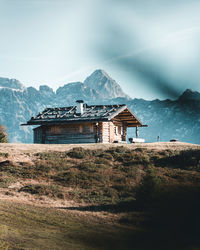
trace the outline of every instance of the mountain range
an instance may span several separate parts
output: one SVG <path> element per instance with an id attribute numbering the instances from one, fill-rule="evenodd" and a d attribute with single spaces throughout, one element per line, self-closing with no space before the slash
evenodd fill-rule
<path id="1" fill-rule="evenodd" d="M 75 82 L 66 84 L 55 91 L 46 85 L 39 86 L 39 91 L 33 87 L 25 87 L 17 79 L 0 78 L 0 124 L 6 126 L 10 142 L 19 142 L 30 143 L 33 141 L 32 134 L 32 127 L 28 126 L 19 126 L 31 118 L 47 107 L 59 107 L 75 105 L 75 100 L 82 99 L 85 103 L 92 104 L 127 104 L 129 108 L 133 111 L 142 122 L 149 126 L 140 129 L 140 136 L 148 142 L 156 141 L 159 135 L 160 141 L 168 141 L 173 138 L 175 138 L 181 141 L 200 144 L 200 93 L 188 89 L 176 100 L 155 100 L 149 101 L 142 99 L 131 99 L 128 95 L 124 93 L 120 85 L 103 70 L 96 70 L 83 82 Z M 128 137 L 135 137 L 135 130 L 132 128 L 128 128 Z"/>

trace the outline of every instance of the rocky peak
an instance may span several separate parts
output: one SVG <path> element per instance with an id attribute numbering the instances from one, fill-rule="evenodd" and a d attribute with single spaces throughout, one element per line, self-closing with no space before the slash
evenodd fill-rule
<path id="1" fill-rule="evenodd" d="M 194 101 L 200 101 L 200 93 L 196 91 L 192 91 L 191 89 L 186 89 L 183 93 L 179 98 L 178 100 L 183 101 L 189 101 L 194 100 L 192 101 L 196 100 Z"/>
<path id="2" fill-rule="evenodd" d="M 39 91 L 42 92 L 54 93 L 53 89 L 46 85 L 42 85 L 40 86 L 39 87 Z"/>
<path id="3" fill-rule="evenodd" d="M 74 82 L 66 84 L 63 86 L 58 88 L 56 92 L 57 95 L 62 95 L 62 96 L 66 94 L 78 93 L 76 92 L 78 91 L 79 93 L 82 89 L 83 91 L 84 86 L 83 83 L 79 82 Z"/>
<path id="4" fill-rule="evenodd" d="M 91 88 L 84 85 L 83 83 L 79 82 L 74 82 L 66 84 L 63 87 L 59 87 L 56 92 L 56 97 L 59 103 L 64 106 L 69 105 L 71 105 L 76 100 L 82 99 L 83 100 L 88 102 L 90 100 L 97 100 L 101 99 L 101 97 L 97 91 Z"/>
<path id="5" fill-rule="evenodd" d="M 86 78 L 84 82 L 85 86 L 89 87 L 97 91 L 102 95 L 103 99 L 110 99 L 120 97 L 124 97 L 128 99 L 129 99 L 129 96 L 125 94 L 118 83 L 113 79 L 104 71 L 100 69 L 96 70 L 90 75 L 90 76 Z"/>
<path id="6" fill-rule="evenodd" d="M 13 89 L 18 90 L 24 90 L 25 88 L 18 80 L 14 79 L 4 78 L 0 77 L 0 87 Z"/>
<path id="7" fill-rule="evenodd" d="M 39 91 L 43 98 L 48 99 L 49 99 L 48 102 L 55 97 L 56 94 L 55 93 L 53 90 L 53 89 L 46 85 L 42 85 L 39 87 Z"/>

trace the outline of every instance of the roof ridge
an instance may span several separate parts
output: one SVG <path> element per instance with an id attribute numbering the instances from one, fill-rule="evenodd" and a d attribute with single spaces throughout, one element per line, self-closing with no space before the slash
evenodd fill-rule
<path id="1" fill-rule="evenodd" d="M 83 103 L 87 105 L 87 107 L 95 107 L 93 106 L 98 107 L 103 107 L 103 106 L 107 107 L 111 107 L 115 106 L 117 107 L 126 106 L 126 104 L 101 104 L 97 105 L 93 104 L 94 105 L 89 105 L 85 103 Z M 49 107 L 45 108 L 43 112 L 46 110 L 53 109 L 51 110 L 55 109 L 53 110 L 58 109 L 62 109 L 71 108 L 77 105 L 72 105 L 74 106 L 70 106 L 56 107 Z"/>
<path id="2" fill-rule="evenodd" d="M 46 108 L 43 112 L 39 112 L 36 116 L 31 118 L 27 123 L 26 125 L 37 125 L 59 123 L 83 122 L 92 122 L 109 121 L 119 114 L 121 112 L 129 108 L 127 106 L 126 104 L 111 104 L 109 105 L 86 105 L 82 114 L 77 113 L 77 109 L 76 106 L 60 107 L 50 108 Z M 133 114 L 128 110 L 131 114 L 132 117 L 137 120 L 136 116 Z M 139 119 L 138 122 L 140 123 Z"/>

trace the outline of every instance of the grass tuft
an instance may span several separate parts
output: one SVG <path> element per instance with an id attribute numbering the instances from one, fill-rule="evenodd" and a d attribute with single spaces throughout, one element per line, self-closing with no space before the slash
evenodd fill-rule
<path id="1" fill-rule="evenodd" d="M 24 192 L 32 194 L 41 195 L 43 195 L 56 198 L 64 198 L 64 195 L 60 188 L 61 187 L 59 187 L 55 185 L 34 184 L 29 184 L 19 189 L 19 192 Z"/>

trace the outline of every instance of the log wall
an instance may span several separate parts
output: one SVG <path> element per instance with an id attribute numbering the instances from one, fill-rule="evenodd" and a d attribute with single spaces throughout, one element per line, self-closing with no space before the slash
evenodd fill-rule
<path id="1" fill-rule="evenodd" d="M 101 133 L 102 137 L 101 142 L 106 143 L 112 143 L 116 141 L 118 142 L 125 141 L 126 141 L 126 134 L 127 128 L 122 122 L 120 123 L 107 122 L 103 122 L 101 126 Z"/>
<path id="2" fill-rule="evenodd" d="M 42 126 L 38 127 L 34 129 L 33 128 L 34 134 L 34 143 L 42 144 Z"/>
<path id="3" fill-rule="evenodd" d="M 126 141 L 127 127 L 122 123 L 124 122 L 120 122 L 112 121 L 114 122 L 110 124 L 110 142 L 111 142 L 118 141 L 116 142 Z"/>
<path id="4" fill-rule="evenodd" d="M 110 141 L 110 122 L 103 122 L 102 125 L 102 143 L 109 143 Z"/>
<path id="5" fill-rule="evenodd" d="M 100 122 L 98 123 L 84 123 L 80 124 L 48 125 L 39 127 L 34 129 L 34 143 L 57 144 L 66 144 L 87 143 L 112 143 L 115 141 L 121 142 L 122 141 L 126 141 L 126 127 L 122 123 L 115 124 L 112 122 Z"/>
<path id="6" fill-rule="evenodd" d="M 96 141 L 96 133 L 94 124 L 89 123 L 87 124 L 83 123 L 85 124 L 73 124 L 57 125 L 45 126 L 44 128 L 40 127 L 34 130 L 34 143 L 57 144 L 66 144 L 87 143 L 95 143 Z"/>

